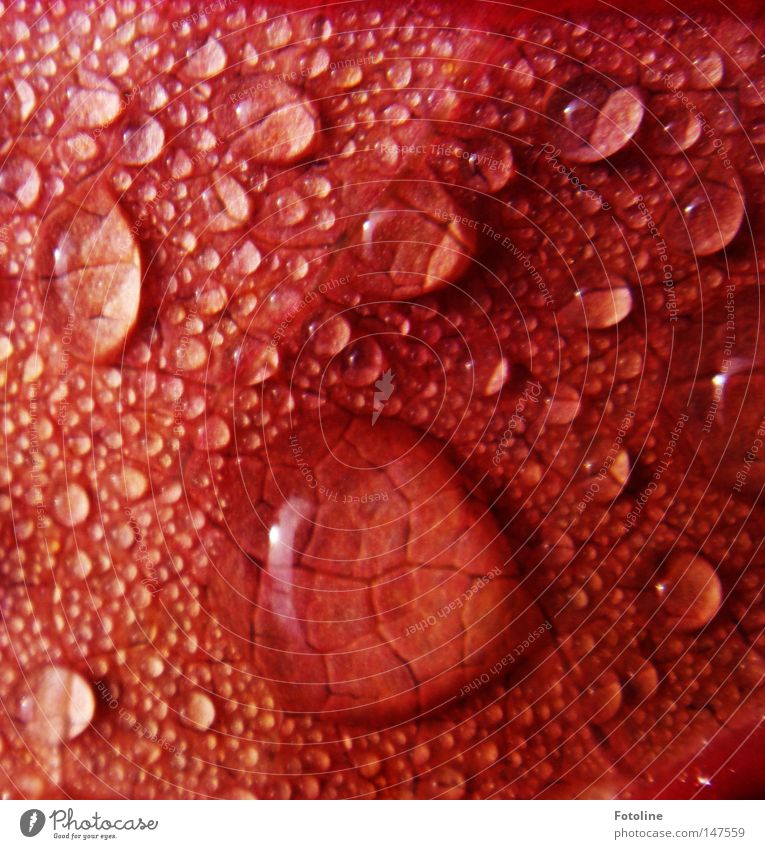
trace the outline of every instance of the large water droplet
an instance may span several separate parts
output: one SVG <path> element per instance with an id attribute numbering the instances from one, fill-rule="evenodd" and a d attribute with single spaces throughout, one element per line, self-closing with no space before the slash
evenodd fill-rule
<path id="1" fill-rule="evenodd" d="M 124 135 L 124 145 L 119 155 L 123 163 L 133 165 L 144 165 L 154 160 L 160 153 L 164 144 L 165 137 L 163 128 L 157 120 L 153 118 L 137 128 L 128 128 Z"/>
<path id="2" fill-rule="evenodd" d="M 230 429 L 224 420 L 218 416 L 211 416 L 204 421 L 200 428 L 195 441 L 196 447 L 202 450 L 209 451 L 219 451 L 225 448 L 230 442 Z"/>
<path id="3" fill-rule="evenodd" d="M 186 724 L 199 731 L 205 731 L 211 726 L 215 718 L 215 707 L 208 695 L 200 691 L 196 691 L 191 694 L 185 707 L 181 713 L 181 717 Z"/>
<path id="4" fill-rule="evenodd" d="M 702 462 L 717 484 L 747 499 L 756 498 L 765 483 L 765 456 L 762 450 L 762 440 L 764 433 L 762 399 L 765 388 L 765 376 L 751 356 L 734 357 L 730 362 L 723 359 L 721 370 L 714 374 L 694 381 L 691 408 L 678 407 L 678 411 L 690 414 L 688 427 L 696 439 L 702 440 L 705 450 L 700 454 Z M 753 351 L 761 331 L 757 317 L 758 305 L 754 304 L 750 315 L 755 317 L 753 333 L 746 331 L 746 299 L 736 306 L 736 347 L 742 351 Z M 752 347 L 747 346 L 748 338 L 753 338 Z M 682 398 L 678 398 L 672 406 L 680 405 Z"/>
<path id="5" fill-rule="evenodd" d="M 355 387 L 362 387 L 371 385 L 379 376 L 382 372 L 383 358 L 382 350 L 376 340 L 371 337 L 362 337 L 354 342 L 346 351 L 343 358 L 342 378 L 349 385 Z"/>
<path id="6" fill-rule="evenodd" d="M 233 132 L 241 132 L 234 142 L 231 152 L 262 162 L 284 163 L 294 161 L 303 155 L 313 143 L 318 127 L 318 117 L 315 109 L 296 88 L 264 76 L 243 78 L 235 90 L 227 92 L 223 102 L 214 113 L 219 126 L 219 136 L 229 138 Z"/>
<path id="7" fill-rule="evenodd" d="M 619 152 L 635 134 L 640 126 L 644 112 L 643 97 L 640 90 L 633 86 L 625 88 L 618 87 L 588 73 L 576 79 L 555 92 L 548 107 L 547 114 L 551 121 L 552 142 L 560 147 L 562 156 L 566 159 L 577 162 L 595 162 Z"/>
<path id="8" fill-rule="evenodd" d="M 226 67 L 227 61 L 226 53 L 219 41 L 211 36 L 203 45 L 191 53 L 183 68 L 183 76 L 192 81 L 207 79 L 217 75 Z"/>
<path id="9" fill-rule="evenodd" d="M 587 688 L 583 698 L 582 709 L 588 720 L 596 724 L 601 724 L 613 718 L 618 713 L 622 703 L 622 689 L 620 681 L 613 672 L 608 671 L 599 675 L 591 686 Z"/>
<path id="10" fill-rule="evenodd" d="M 581 409 L 581 397 L 579 392 L 572 387 L 565 384 L 558 384 L 553 395 L 544 401 L 547 408 L 545 415 L 545 422 L 552 425 L 566 425 L 573 421 Z"/>
<path id="11" fill-rule="evenodd" d="M 137 244 L 125 218 L 116 202 L 104 188 L 97 184 L 64 202 L 49 215 L 42 225 L 40 244 L 40 266 L 46 280 L 50 281 L 50 314 L 57 327 L 57 336 L 79 357 L 87 361 L 102 360 L 119 351 L 138 314 L 141 284 L 140 259 Z"/>
<path id="12" fill-rule="evenodd" d="M 203 189 L 201 197 L 201 206 L 209 220 L 209 227 L 214 231 L 226 231 L 238 228 L 248 220 L 251 210 L 251 201 L 247 193 L 236 179 L 229 174 L 217 175 L 213 176 L 213 187 Z M 203 181 L 206 186 L 208 181 Z"/>
<path id="13" fill-rule="evenodd" d="M 504 140 L 496 138 L 468 138 L 463 140 L 447 139 L 430 145 L 429 166 L 445 181 L 461 187 L 467 187 L 483 193 L 496 193 L 505 187 L 515 172 L 513 151 Z"/>
<path id="14" fill-rule="evenodd" d="M 301 426 L 268 444 L 268 465 L 255 462 L 235 468 L 224 467 L 217 483 L 219 503 L 226 505 L 226 522 L 251 560 L 252 611 L 243 624 L 254 642 L 253 659 L 257 672 L 270 680 L 278 706 L 297 712 L 330 712 L 360 720 L 410 716 L 459 697 L 476 674 L 500 679 L 508 667 L 499 660 L 545 621 L 518 581 L 518 573 L 500 530 L 482 503 L 472 498 L 469 489 L 435 443 L 409 427 L 381 418 L 374 428 L 369 420 L 334 414 L 316 426 Z"/>
<path id="15" fill-rule="evenodd" d="M 87 493 L 83 487 L 76 483 L 72 483 L 63 486 L 53 497 L 53 511 L 58 521 L 68 527 L 73 527 L 83 523 L 88 516 L 90 508 L 90 501 Z"/>
<path id="16" fill-rule="evenodd" d="M 702 125 L 696 111 L 685 107 L 673 95 L 661 94 L 651 98 L 648 110 L 648 130 L 646 138 L 646 145 L 658 153 L 668 155 L 689 149 L 701 137 Z"/>
<path id="17" fill-rule="evenodd" d="M 475 246 L 478 223 L 463 215 L 447 193 L 428 183 L 426 187 L 414 183 L 398 185 L 396 197 L 381 203 L 361 220 L 359 233 L 354 237 L 359 246 L 337 253 L 332 268 L 333 277 L 353 277 L 354 286 L 339 287 L 327 291 L 328 298 L 342 302 L 351 302 L 360 297 L 370 300 L 380 298 L 408 299 L 442 288 L 458 280 L 468 266 Z M 357 201 L 348 199 L 355 206 Z"/>
<path id="18" fill-rule="evenodd" d="M 236 350 L 234 360 L 235 380 L 238 385 L 249 386 L 263 382 L 272 376 L 278 368 L 279 362 L 279 354 L 276 346 L 259 335 L 248 335 Z"/>
<path id="19" fill-rule="evenodd" d="M 690 86 L 694 89 L 711 89 L 717 87 L 724 77 L 724 63 L 720 53 L 710 49 L 707 44 L 694 49 L 688 56 L 693 65 L 693 69 L 690 75 Z"/>
<path id="20" fill-rule="evenodd" d="M 88 577 L 92 570 L 93 566 L 92 560 L 88 554 L 83 550 L 78 549 L 72 556 L 68 568 L 74 577 L 80 579 L 84 579 Z"/>
<path id="21" fill-rule="evenodd" d="M 18 121 L 23 122 L 29 118 L 36 105 L 36 96 L 34 90 L 26 80 L 14 78 L 4 81 L 2 97 L 7 107 Z"/>
<path id="22" fill-rule="evenodd" d="M 708 177 L 701 177 L 684 192 L 678 200 L 684 223 L 688 230 L 693 252 L 700 256 L 706 256 L 717 252 L 730 243 L 736 235 L 743 220 L 745 209 L 743 191 L 732 169 L 721 174 L 718 178 Z"/>
<path id="23" fill-rule="evenodd" d="M 559 319 L 568 326 L 576 327 L 583 325 L 591 329 L 606 329 L 613 326 L 623 320 L 631 311 L 633 302 L 630 290 L 622 281 L 614 281 L 612 288 L 582 290 L 578 291 L 573 299 L 558 313 Z"/>
<path id="24" fill-rule="evenodd" d="M 260 252 L 253 242 L 247 240 L 232 252 L 231 265 L 230 264 L 231 271 L 235 274 L 247 275 L 253 273 L 260 266 L 261 260 L 261 256 Z"/>
<path id="25" fill-rule="evenodd" d="M 119 91 L 112 82 L 86 69 L 81 65 L 78 70 L 79 84 L 69 94 L 69 101 L 66 111 L 67 118 L 76 126 L 95 129 L 108 126 L 119 114 L 122 108 L 122 101 Z"/>
<path id="26" fill-rule="evenodd" d="M 343 316 L 332 313 L 321 313 L 311 319 L 307 327 L 311 348 L 318 357 L 332 357 L 339 353 L 347 344 L 351 336 L 351 328 L 349 322 Z"/>
<path id="27" fill-rule="evenodd" d="M 68 668 L 51 665 L 33 673 L 29 681 L 29 691 L 22 696 L 18 711 L 25 735 L 34 745 L 43 747 L 60 745 L 77 737 L 89 726 L 95 711 L 95 700 L 93 690 L 80 674 Z"/>
<path id="28" fill-rule="evenodd" d="M 41 185 L 39 172 L 32 161 L 24 157 L 10 157 L 5 163 L 0 171 L 0 202 L 8 214 L 12 214 L 17 206 L 23 209 L 30 209 L 38 199 Z M 3 202 L 7 199 L 3 195 L 7 196 L 8 204 Z"/>
<path id="29" fill-rule="evenodd" d="M 711 564 L 704 557 L 686 552 L 681 552 L 671 556 L 655 586 L 656 593 L 661 603 L 662 609 L 672 620 L 676 628 L 685 631 L 697 630 L 709 623 L 719 610 L 722 600 L 722 588 L 719 578 Z"/>

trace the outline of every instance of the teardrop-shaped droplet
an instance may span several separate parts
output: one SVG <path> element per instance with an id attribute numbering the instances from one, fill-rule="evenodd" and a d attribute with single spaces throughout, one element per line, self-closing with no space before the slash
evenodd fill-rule
<path id="1" fill-rule="evenodd" d="M 140 256 L 134 236 L 118 204 L 104 187 L 95 184 L 63 202 L 43 221 L 40 241 L 40 266 L 50 287 L 50 317 L 57 328 L 57 337 L 62 338 L 75 355 L 88 362 L 102 361 L 120 350 L 138 315 L 141 286 Z"/>
<path id="2" fill-rule="evenodd" d="M 406 426 L 381 418 L 374 429 L 368 420 L 333 414 L 318 426 L 299 426 L 267 445 L 268 462 L 223 468 L 217 482 L 218 502 L 227 505 L 226 522 L 251 560 L 249 574 L 236 579 L 251 588 L 251 610 L 243 624 L 253 645 L 254 665 L 273 689 L 278 706 L 294 712 L 320 712 L 367 721 L 412 716 L 470 691 L 470 682 L 479 677 L 501 681 L 510 663 L 501 659 L 545 623 L 544 616 L 520 585 L 518 572 L 496 522 L 432 441 Z"/>
<path id="3" fill-rule="evenodd" d="M 547 112 L 551 125 L 551 131 L 554 143 L 560 147 L 562 157 L 573 162 L 595 162 L 619 152 L 637 132 L 644 115 L 643 97 L 640 89 L 634 86 L 623 88 L 607 82 L 588 73 L 562 86 L 552 97 Z"/>
<path id="4" fill-rule="evenodd" d="M 318 130 L 318 117 L 315 109 L 296 88 L 266 76 L 256 76 L 239 79 L 235 88 L 225 93 L 225 98 L 214 114 L 219 124 L 219 136 L 230 139 L 232 132 L 238 136 L 234 142 L 233 152 L 259 162 L 288 163 L 300 158 L 311 146 Z"/>

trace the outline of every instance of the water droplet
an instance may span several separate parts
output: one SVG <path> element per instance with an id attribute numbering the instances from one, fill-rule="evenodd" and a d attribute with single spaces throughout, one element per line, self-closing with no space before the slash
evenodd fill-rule
<path id="1" fill-rule="evenodd" d="M 88 362 L 102 361 L 119 351 L 138 314 L 141 285 L 140 259 L 137 244 L 125 218 L 118 205 L 103 187 L 97 186 L 65 201 L 46 218 L 42 226 L 40 268 L 50 283 L 51 296 L 47 308 L 56 327 L 56 333 L 78 357 Z"/>
<path id="2" fill-rule="evenodd" d="M 660 94 L 653 97 L 650 102 L 648 110 L 648 119 L 649 125 L 646 141 L 647 146 L 657 153 L 668 155 L 687 150 L 700 139 L 702 129 L 702 125 L 695 110 L 683 107 L 673 95 Z"/>
<path id="3" fill-rule="evenodd" d="M 476 241 L 476 229 L 454 204 L 449 195 L 430 184 L 427 193 L 418 183 L 398 186 L 399 200 L 370 212 L 362 222 L 358 237 L 359 248 L 342 252 L 333 271 L 336 276 L 353 273 L 356 283 L 352 292 L 347 286 L 327 293 L 329 298 L 344 300 L 360 296 L 370 299 L 389 297 L 400 299 L 413 298 L 444 287 L 458 279 L 468 266 Z M 371 273 L 361 274 L 367 268 Z"/>
<path id="4" fill-rule="evenodd" d="M 271 19 L 266 27 L 266 37 L 270 48 L 277 48 L 289 44 L 292 37 L 292 29 L 287 15 Z"/>
<path id="5" fill-rule="evenodd" d="M 591 443 L 581 465 L 583 476 L 580 486 L 582 497 L 586 497 L 588 502 L 593 501 L 600 503 L 606 502 L 617 496 L 621 491 L 629 475 L 631 465 L 630 454 L 623 449 L 614 454 L 613 444 L 603 435 Z"/>
<path id="6" fill-rule="evenodd" d="M 191 53 L 183 69 L 183 73 L 186 78 L 193 81 L 208 79 L 218 74 L 226 67 L 227 61 L 226 53 L 219 41 L 215 37 L 210 37 L 205 44 Z"/>
<path id="7" fill-rule="evenodd" d="M 561 148 L 561 154 L 565 159 L 576 162 L 595 162 L 619 152 L 636 133 L 643 119 L 644 109 L 642 93 L 637 87 L 617 88 L 594 75 L 583 75 L 556 91 L 551 99 L 547 113 L 552 122 L 551 132 L 554 143 Z"/>
<path id="8" fill-rule="evenodd" d="M 25 734 L 36 744 L 42 746 L 55 746 L 72 740 L 81 734 L 91 723 L 95 710 L 95 698 L 92 688 L 80 674 L 65 667 L 50 665 L 34 673 L 29 680 L 29 691 L 22 697 L 19 712 L 19 717 L 24 726 Z"/>
<path id="9" fill-rule="evenodd" d="M 14 78 L 8 81 L 3 87 L 3 91 L 2 96 L 6 104 L 10 104 L 10 109 L 15 112 L 15 116 L 21 122 L 25 122 L 31 115 L 36 105 L 36 96 L 34 90 L 26 80 Z"/>
<path id="10" fill-rule="evenodd" d="M 687 631 L 698 630 L 710 622 L 716 614 L 722 602 L 722 586 L 715 570 L 704 557 L 686 552 L 680 552 L 670 557 L 655 587 L 662 609 L 672 620 L 674 625 L 680 630 Z"/>
<path id="11" fill-rule="evenodd" d="M 87 493 L 83 487 L 76 483 L 71 483 L 62 487 L 53 497 L 53 511 L 58 521 L 68 527 L 74 527 L 83 523 L 89 514 L 90 506 L 90 501 Z"/>
<path id="12" fill-rule="evenodd" d="M 515 171 L 514 159 L 512 149 L 500 139 L 493 139 L 491 143 L 483 146 L 475 155 L 474 167 L 478 169 L 485 181 L 489 192 L 496 193 L 505 187 Z"/>
<path id="13" fill-rule="evenodd" d="M 349 385 L 355 387 L 362 387 L 371 385 L 382 374 L 383 356 L 380 347 L 372 337 L 362 337 L 354 342 L 346 351 L 343 357 L 342 379 Z"/>
<path id="14" fill-rule="evenodd" d="M 101 77 L 86 69 L 80 65 L 78 71 L 79 85 L 71 91 L 66 111 L 67 119 L 72 121 L 74 125 L 92 129 L 105 127 L 112 123 L 119 114 L 122 108 L 122 101 L 118 90 L 115 85 L 105 78 Z"/>
<path id="15" fill-rule="evenodd" d="M 631 460 L 629 452 L 623 448 L 615 456 L 609 471 L 612 478 L 621 488 L 625 485 L 629 477 L 631 469 Z"/>
<path id="16" fill-rule="evenodd" d="M 399 59 L 393 61 L 388 67 L 386 73 L 386 77 L 391 86 L 396 89 L 405 88 L 411 82 L 412 74 L 412 69 L 411 62 L 406 59 Z"/>
<path id="17" fill-rule="evenodd" d="M 184 722 L 188 725 L 200 731 L 205 731 L 210 728 L 215 718 L 216 713 L 214 704 L 208 695 L 200 691 L 196 691 L 190 695 L 186 708 L 181 715 Z"/>
<path id="18" fill-rule="evenodd" d="M 119 155 L 122 162 L 131 165 L 144 165 L 154 160 L 160 153 L 163 147 L 165 138 L 164 131 L 161 125 L 156 119 L 152 118 L 139 127 L 128 128 L 125 132 L 123 137 L 124 145 Z"/>
<path id="19" fill-rule="evenodd" d="M 0 362 L 5 362 L 11 355 L 14 351 L 14 348 L 10 338 L 4 335 L 0 335 Z"/>
<path id="20" fill-rule="evenodd" d="M 213 192 L 209 189 L 204 190 L 203 197 L 206 203 L 210 220 L 210 229 L 217 231 L 226 231 L 238 228 L 249 219 L 251 211 L 251 202 L 247 193 L 237 180 L 227 174 L 215 178 L 213 185 Z"/>
<path id="21" fill-rule="evenodd" d="M 160 677 L 164 671 L 165 665 L 161 657 L 153 651 L 149 649 L 143 653 L 139 663 L 139 667 L 142 674 L 145 678 L 152 679 L 156 679 Z"/>
<path id="22" fill-rule="evenodd" d="M 554 395 L 546 400 L 547 411 L 545 415 L 545 422 L 552 425 L 566 425 L 573 421 L 581 409 L 581 396 L 574 388 L 565 384 L 560 384 L 556 386 Z"/>
<path id="23" fill-rule="evenodd" d="M 357 65 L 352 65 L 345 67 L 341 67 L 331 70 L 331 74 L 333 83 L 337 88 L 347 90 L 351 89 L 357 86 L 362 82 L 363 74 L 361 67 Z"/>
<path id="24" fill-rule="evenodd" d="M 83 579 L 87 578 L 92 570 L 92 561 L 88 554 L 82 550 L 77 550 L 71 558 L 70 567 L 71 572 L 76 578 Z"/>
<path id="25" fill-rule="evenodd" d="M 315 109 L 296 88 L 264 76 L 257 76 L 242 79 L 237 89 L 227 93 L 221 107 L 214 113 L 219 124 L 219 134 L 224 138 L 230 137 L 233 130 L 241 133 L 232 146 L 232 153 L 260 162 L 285 163 L 291 162 L 302 156 L 312 144 L 318 128 L 318 119 Z"/>
<path id="26" fill-rule="evenodd" d="M 339 353 L 347 345 L 351 335 L 351 326 L 343 316 L 332 313 L 325 313 L 316 316 L 310 320 L 307 329 L 313 351 L 319 357 L 332 357 Z"/>
<path id="27" fill-rule="evenodd" d="M 245 275 L 253 273 L 260 266 L 261 260 L 261 255 L 259 250 L 251 241 L 247 240 L 232 252 L 231 271 L 237 274 Z"/>
<path id="28" fill-rule="evenodd" d="M 515 172 L 513 151 L 503 140 L 494 138 L 487 140 L 460 140 L 448 139 L 430 145 L 431 155 L 429 159 L 430 166 L 442 179 L 456 186 L 471 188 L 481 192 L 496 193 L 505 187 Z M 439 207 L 445 214 L 442 218 L 449 220 L 450 207 Z M 469 216 L 463 216 L 463 220 L 469 223 L 470 228 L 478 229 Z"/>
<path id="29" fill-rule="evenodd" d="M 44 362 L 41 356 L 36 352 L 32 352 L 25 362 L 22 377 L 24 383 L 29 383 L 37 380 L 42 375 L 44 368 Z"/>
<path id="30" fill-rule="evenodd" d="M 622 702 L 622 689 L 618 677 L 612 672 L 606 672 L 598 676 L 595 684 L 587 689 L 583 703 L 583 708 L 587 716 L 588 720 L 596 724 L 601 724 L 613 718 L 619 712 Z"/>
<path id="31" fill-rule="evenodd" d="M 254 663 L 260 674 L 271 680 L 278 706 L 297 712 L 326 711 L 359 718 L 413 716 L 459 694 L 461 686 L 478 675 L 498 677 L 507 670 L 501 665 L 489 673 L 490 666 L 544 621 L 521 586 L 505 540 L 485 506 L 468 496 L 469 488 L 442 454 L 442 447 L 408 426 L 382 419 L 377 422 L 334 414 L 311 427 L 304 420 L 292 435 L 283 433 L 267 446 L 269 462 L 224 470 L 218 485 L 230 498 L 226 519 L 240 545 L 262 567 L 250 573 L 252 610 L 240 623 L 254 642 Z"/>
<path id="32" fill-rule="evenodd" d="M 277 210 L 274 217 L 276 222 L 279 226 L 286 227 L 294 226 L 302 222 L 305 218 L 308 210 L 306 205 L 303 200 L 297 192 L 291 189 L 287 189 L 278 193 L 274 200 L 274 205 Z"/>
<path id="33" fill-rule="evenodd" d="M 688 231 L 693 252 L 699 256 L 711 255 L 728 245 L 736 235 L 744 218 L 745 207 L 742 188 L 736 178 L 725 172 L 717 179 L 704 177 L 697 179 L 694 183 L 678 200 L 684 224 Z"/>
<path id="34" fill-rule="evenodd" d="M 647 661 L 643 661 L 625 683 L 631 700 L 639 703 L 650 697 L 656 690 L 659 684 L 659 675 L 654 665 Z"/>
<path id="35" fill-rule="evenodd" d="M 198 434 L 196 441 L 196 447 L 202 450 L 209 451 L 219 451 L 226 447 L 230 441 L 230 429 L 224 420 L 217 416 L 210 416 L 200 428 Z"/>
<path id="36" fill-rule="evenodd" d="M 39 172 L 32 161 L 23 157 L 10 157 L 5 163 L 0 173 L 0 193 L 7 195 L 12 202 L 9 206 L 8 212 L 12 213 L 16 204 L 23 209 L 30 209 L 38 199 L 41 185 Z"/>
<path id="37" fill-rule="evenodd" d="M 457 800 L 465 797 L 466 789 L 465 777 L 459 771 L 447 766 L 442 766 L 436 769 L 426 772 L 421 784 L 421 788 L 424 798 L 431 798 L 443 800 Z"/>
<path id="38" fill-rule="evenodd" d="M 633 301 L 630 289 L 625 285 L 620 285 L 621 281 L 614 281 L 613 288 L 578 291 L 575 296 L 558 314 L 560 320 L 570 326 L 575 327 L 583 325 L 591 329 L 606 329 L 615 325 L 628 316 L 632 309 Z"/>
<path id="39" fill-rule="evenodd" d="M 488 358 L 488 368 L 477 371 L 477 375 L 480 371 L 489 371 L 488 377 L 483 387 L 483 394 L 487 397 L 498 393 L 505 384 L 510 374 L 510 367 L 507 361 L 504 357 L 489 356 Z"/>
<path id="40" fill-rule="evenodd" d="M 717 87 L 723 79 L 724 71 L 724 62 L 719 53 L 704 46 L 692 51 L 688 57 L 694 66 L 689 81 L 691 88 L 703 90 Z"/>
<path id="41" fill-rule="evenodd" d="M 135 501 L 144 496 L 148 489 L 149 484 L 146 475 L 140 470 L 130 466 L 125 466 L 123 470 L 123 492 L 128 501 Z"/>
<path id="42" fill-rule="evenodd" d="M 314 36 L 320 40 L 325 41 L 329 39 L 333 33 L 333 24 L 331 20 L 324 15 L 318 15 L 311 23 L 311 31 Z"/>
<path id="43" fill-rule="evenodd" d="M 235 377 L 236 383 L 245 386 L 251 386 L 263 382 L 272 376 L 277 371 L 279 364 L 279 356 L 277 348 L 268 341 L 258 336 L 246 336 L 244 341 L 235 353 Z"/>

